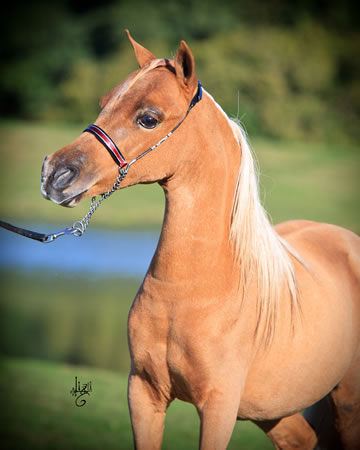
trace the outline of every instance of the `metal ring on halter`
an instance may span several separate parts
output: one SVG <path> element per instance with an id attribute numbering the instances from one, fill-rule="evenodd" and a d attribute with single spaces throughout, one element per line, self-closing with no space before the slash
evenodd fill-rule
<path id="1" fill-rule="evenodd" d="M 84 234 L 85 230 L 83 225 L 81 221 L 75 221 L 72 226 L 72 234 L 77 237 L 81 237 Z"/>

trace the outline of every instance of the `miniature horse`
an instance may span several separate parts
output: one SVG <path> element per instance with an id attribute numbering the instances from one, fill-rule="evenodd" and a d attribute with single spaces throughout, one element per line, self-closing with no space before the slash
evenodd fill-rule
<path id="1" fill-rule="evenodd" d="M 160 449 L 166 411 L 170 403 L 177 398 L 195 405 L 201 420 L 200 449 L 224 449 L 229 442 L 236 420 L 252 420 L 266 432 L 277 449 L 314 448 L 318 437 L 300 412 L 324 398 L 333 410 L 333 421 L 328 432 L 336 432 L 341 446 L 346 449 L 360 449 L 360 239 L 351 232 L 333 225 L 302 221 L 291 221 L 272 227 L 260 202 L 254 161 L 245 134 L 239 124 L 229 119 L 207 91 L 200 96 L 193 55 L 183 40 L 174 60 L 159 59 L 132 39 L 128 32 L 140 68 L 101 99 L 101 111 L 94 125 L 70 144 L 45 159 L 42 172 L 42 192 L 45 197 L 63 206 L 76 206 L 82 198 L 94 196 L 110 190 L 118 174 L 118 167 L 111 156 L 111 148 L 119 152 L 118 164 L 124 171 L 120 187 L 158 182 L 165 192 L 166 206 L 160 240 L 147 273 L 129 313 L 128 332 L 131 361 L 128 396 L 135 446 L 140 449 Z M 322 432 L 316 423 L 323 408 L 313 407 L 311 422 L 322 439 Z"/>

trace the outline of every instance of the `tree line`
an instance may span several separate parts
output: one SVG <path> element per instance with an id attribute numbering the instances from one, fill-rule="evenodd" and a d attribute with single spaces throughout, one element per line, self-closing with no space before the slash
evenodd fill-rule
<path id="1" fill-rule="evenodd" d="M 28 119 L 85 122 L 92 121 L 97 115 L 99 98 L 137 67 L 134 57 L 123 30 L 128 27 L 135 38 L 159 57 L 173 56 L 181 39 L 185 39 L 195 55 L 198 75 L 206 88 L 224 108 L 228 114 L 238 116 L 249 132 L 274 137 L 334 139 L 339 140 L 355 140 L 359 138 L 360 98 L 360 35 L 357 15 L 352 1 L 272 0 L 260 4 L 250 0 L 232 1 L 168 0 L 164 2 L 105 0 L 101 2 L 68 0 L 53 2 L 34 0 L 30 2 L 14 2 L 1 16 L 0 21 L 3 37 L 0 49 L 1 69 L 0 78 L 0 113 L 2 117 Z"/>

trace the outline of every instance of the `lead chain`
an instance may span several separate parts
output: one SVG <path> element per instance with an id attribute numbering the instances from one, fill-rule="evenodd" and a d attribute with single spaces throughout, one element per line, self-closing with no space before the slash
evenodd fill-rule
<path id="1" fill-rule="evenodd" d="M 112 195 L 118 189 L 120 185 L 122 180 L 124 179 L 128 172 L 130 165 L 125 168 L 119 169 L 119 174 L 112 188 L 108 192 L 101 194 L 101 195 L 98 201 L 96 201 L 96 197 L 92 197 L 89 212 L 84 216 L 82 220 L 74 222 L 71 228 L 72 230 L 72 234 L 77 237 L 81 237 L 85 232 L 89 224 L 90 220 L 92 216 L 103 201 Z"/>

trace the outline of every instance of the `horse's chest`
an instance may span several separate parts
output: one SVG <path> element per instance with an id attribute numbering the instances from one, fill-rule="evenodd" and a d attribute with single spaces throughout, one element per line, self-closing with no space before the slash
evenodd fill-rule
<path id="1" fill-rule="evenodd" d="M 199 348 L 197 341 L 193 339 L 180 327 L 159 316 L 149 318 L 141 309 L 133 310 L 129 318 L 129 338 L 133 370 L 150 381 L 153 386 L 171 397 L 176 397 L 188 401 L 193 401 L 199 397 L 206 377 L 202 369 L 203 355 Z"/>
<path id="2" fill-rule="evenodd" d="M 163 311 L 158 311 L 144 307 L 142 303 L 136 301 L 130 313 L 128 323 L 128 332 L 131 355 L 133 364 L 139 370 L 142 368 L 149 371 L 149 367 L 160 366 L 164 364 L 166 357 L 167 325 L 166 315 Z"/>

